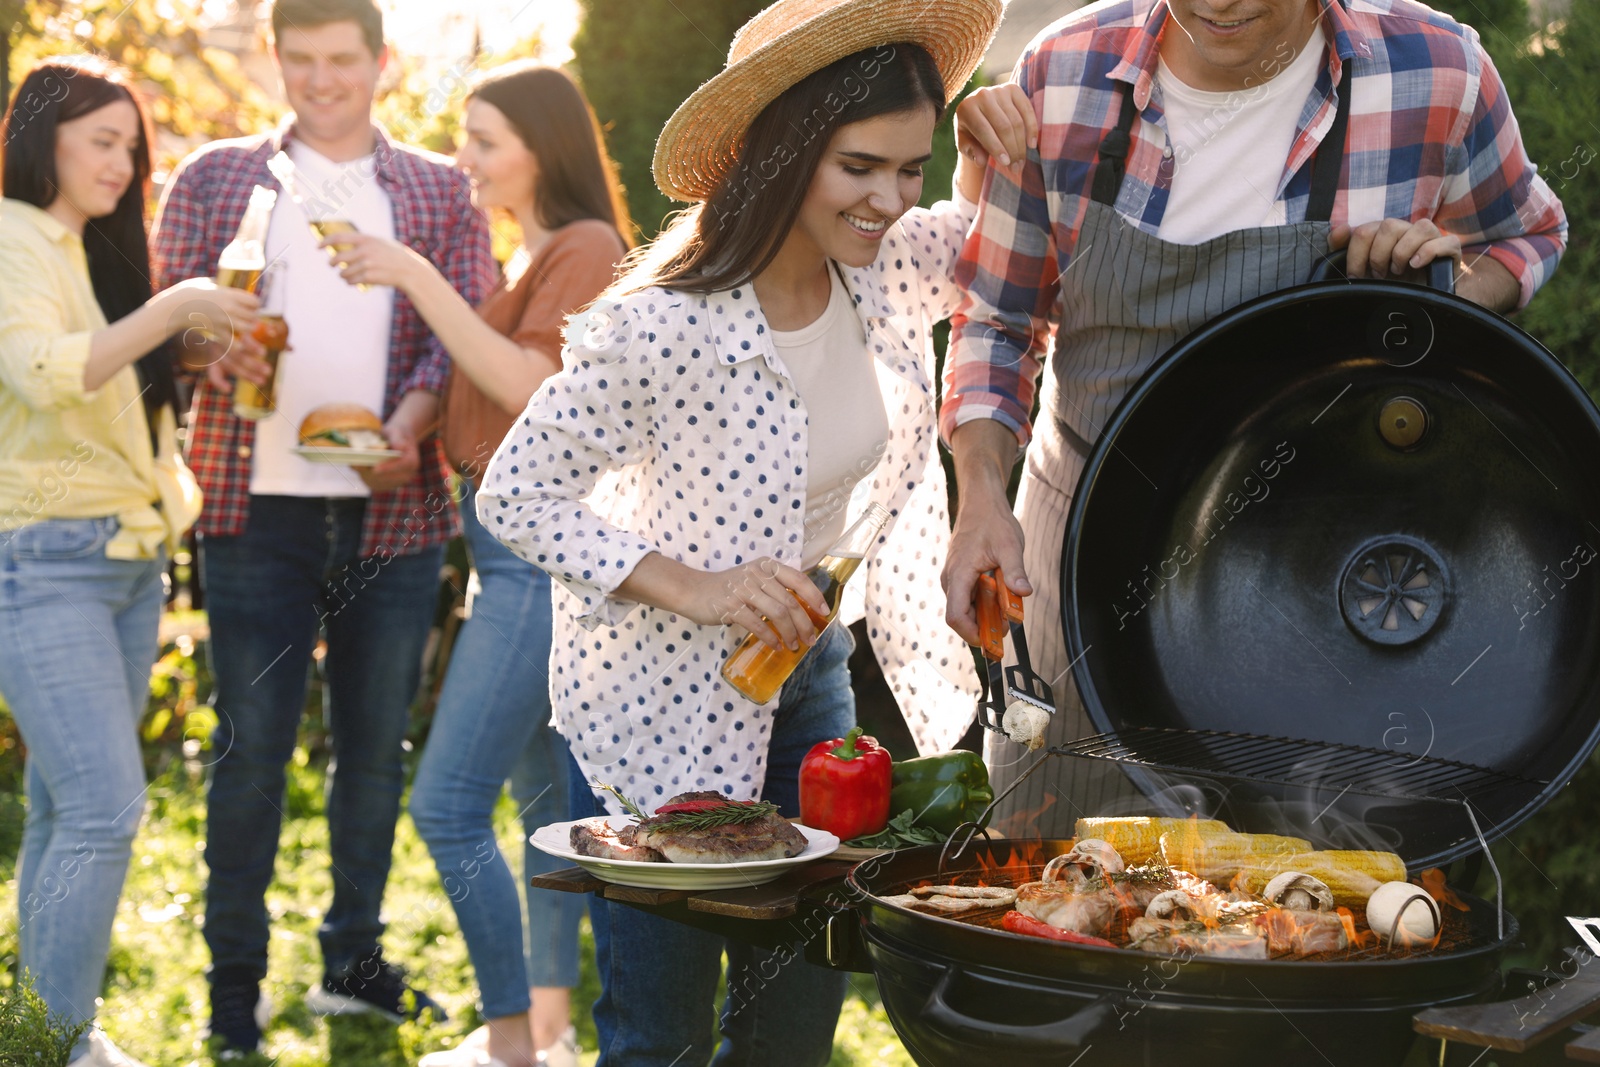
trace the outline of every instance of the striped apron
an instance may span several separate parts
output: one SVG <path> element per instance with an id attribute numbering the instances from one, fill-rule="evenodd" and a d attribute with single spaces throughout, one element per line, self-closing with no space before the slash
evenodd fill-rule
<path id="1" fill-rule="evenodd" d="M 1057 745 L 1095 732 L 1071 678 L 1060 604 L 1060 562 L 1071 498 L 1090 452 L 1113 411 L 1143 374 L 1176 343 L 1208 321 L 1251 299 L 1305 281 L 1328 249 L 1329 223 L 1342 167 L 1349 107 L 1348 76 L 1340 88 L 1335 120 L 1313 160 L 1312 185 L 1304 224 L 1236 230 L 1192 246 L 1164 241 L 1127 222 L 1116 208 L 1136 114 L 1131 85 L 1123 84 L 1119 124 L 1102 140 L 1087 212 L 1070 265 L 1060 281 L 1060 323 L 1041 397 L 1041 412 L 1027 454 L 1015 510 L 1025 537 L 1024 563 L 1035 592 L 1026 600 L 1026 633 L 1035 671 L 1051 684 L 1058 703 L 1045 740 Z M 1150 813 L 1152 808 L 1117 765 L 1079 758 L 1036 755 L 999 734 L 987 733 L 985 754 L 997 796 L 1039 757 L 1054 760 L 1024 781 L 996 811 L 996 827 L 1012 837 L 1070 838 L 1077 817 Z"/>

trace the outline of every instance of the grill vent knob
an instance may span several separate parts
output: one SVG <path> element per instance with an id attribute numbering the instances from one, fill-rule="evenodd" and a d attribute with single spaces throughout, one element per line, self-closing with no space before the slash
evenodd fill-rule
<path id="1" fill-rule="evenodd" d="M 1390 446 L 1402 451 L 1410 451 L 1418 446 L 1428 429 L 1429 417 L 1425 408 L 1416 399 L 1400 395 L 1386 402 L 1379 413 L 1378 426 L 1381 436 Z"/>
<path id="2" fill-rule="evenodd" d="M 1355 633 L 1375 644 L 1397 646 L 1417 641 L 1435 626 L 1449 601 L 1450 579 L 1438 555 L 1425 543 L 1410 537 L 1396 536 L 1369 542 L 1348 558 L 1340 583 L 1340 604 L 1346 622 Z"/>

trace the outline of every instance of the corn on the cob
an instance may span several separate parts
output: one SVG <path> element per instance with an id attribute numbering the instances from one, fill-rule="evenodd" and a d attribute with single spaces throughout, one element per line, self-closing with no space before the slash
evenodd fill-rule
<path id="1" fill-rule="evenodd" d="M 1257 895 L 1274 876 L 1289 871 L 1304 873 L 1324 882 L 1332 891 L 1336 906 L 1364 907 L 1372 892 L 1385 882 L 1406 880 L 1405 862 L 1395 853 L 1357 850 L 1327 850 L 1269 857 L 1263 862 L 1240 868 L 1236 887 Z"/>
<path id="2" fill-rule="evenodd" d="M 1217 820 L 1187 818 L 1129 817 L 1078 818 L 1075 827 L 1075 837 L 1079 840 L 1091 838 L 1105 840 L 1114 847 L 1127 866 L 1139 866 L 1161 858 L 1161 836 L 1170 833 L 1181 836 L 1193 832 L 1228 833 L 1227 825 Z"/>
<path id="3" fill-rule="evenodd" d="M 1280 835 L 1200 831 L 1172 833 L 1163 836 L 1161 843 L 1162 860 L 1169 866 L 1188 872 L 1219 886 L 1227 886 L 1241 868 L 1269 865 L 1275 857 L 1311 852 L 1310 841 Z"/>

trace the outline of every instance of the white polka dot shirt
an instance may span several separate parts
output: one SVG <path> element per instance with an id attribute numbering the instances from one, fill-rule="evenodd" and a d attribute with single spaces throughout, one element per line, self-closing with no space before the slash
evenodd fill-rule
<path id="1" fill-rule="evenodd" d="M 720 667 L 738 635 L 726 626 L 701 626 L 662 610 L 621 599 L 615 589 L 652 550 L 692 567 L 717 572 L 767 555 L 797 567 L 804 541 L 808 445 L 808 412 L 776 350 L 756 294 L 747 286 L 708 296 L 654 288 L 598 304 L 569 323 L 563 368 L 535 395 L 488 465 L 476 501 L 481 522 L 503 543 L 556 579 L 550 684 L 554 719 L 586 776 L 597 776 L 651 809 L 678 791 L 716 789 L 737 800 L 761 793 L 775 702 L 757 707 L 721 680 Z M 848 512 L 853 519 L 870 499 L 886 505 L 894 519 L 852 587 L 880 663 L 922 753 L 948 750 L 972 721 L 978 687 L 970 653 L 947 625 L 939 576 L 948 539 L 945 480 L 938 456 L 930 328 L 953 310 L 959 296 L 949 276 L 976 208 L 959 199 L 911 211 L 889 230 L 874 265 L 843 271 L 872 354 L 882 368 L 890 427 L 887 452 L 856 488 Z"/>

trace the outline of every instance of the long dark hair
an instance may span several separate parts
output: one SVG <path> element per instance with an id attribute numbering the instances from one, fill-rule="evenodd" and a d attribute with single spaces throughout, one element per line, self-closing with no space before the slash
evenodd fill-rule
<path id="1" fill-rule="evenodd" d="M 59 195 L 55 158 L 58 126 L 118 101 L 131 102 L 139 116 L 140 138 L 133 152 L 134 178 L 110 215 L 87 220 L 82 240 L 95 297 L 108 322 L 114 322 L 144 305 L 152 296 L 145 211 L 149 192 L 151 128 L 148 117 L 124 70 L 93 55 L 55 56 L 41 61 L 20 83 L 8 108 L 3 127 L 4 158 L 0 194 L 44 209 Z M 160 406 L 177 404 L 171 349 L 164 343 L 137 360 L 137 371 L 152 432 Z"/>
<path id="2" fill-rule="evenodd" d="M 772 262 L 798 217 L 804 197 L 834 133 L 843 126 L 881 116 L 932 107 L 937 121 L 947 105 L 942 77 L 931 55 L 917 44 L 900 43 L 862 50 L 820 69 L 788 88 L 759 114 L 746 133 L 735 164 L 705 202 L 680 213 L 653 245 L 636 255 L 610 293 L 615 296 L 656 285 L 697 293 L 719 292 L 748 283 Z"/>
<path id="3" fill-rule="evenodd" d="M 541 225 L 553 230 L 580 219 L 596 219 L 611 224 L 629 249 L 634 245 L 634 230 L 615 165 L 606 152 L 599 123 L 582 91 L 570 77 L 560 70 L 528 62 L 517 62 L 493 69 L 475 82 L 468 99 L 477 98 L 500 110 L 539 165 L 539 178 L 536 184 L 534 210 Z"/>

